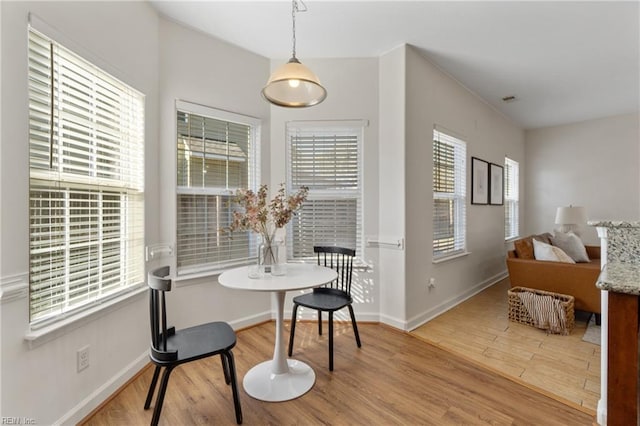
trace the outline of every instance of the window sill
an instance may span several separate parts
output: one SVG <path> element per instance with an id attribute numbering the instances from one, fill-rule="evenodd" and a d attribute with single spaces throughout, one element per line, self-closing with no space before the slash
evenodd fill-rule
<path id="1" fill-rule="evenodd" d="M 513 236 L 515 237 L 511 237 L 507 239 L 505 239 L 505 244 L 507 244 L 515 241 L 521 238 L 520 236 Z"/>
<path id="2" fill-rule="evenodd" d="M 47 342 L 85 325 L 90 322 L 100 317 L 117 310 L 126 304 L 138 299 L 140 295 L 147 293 L 147 286 L 143 285 L 138 288 L 120 296 L 103 302 L 50 324 L 35 329 L 31 329 L 26 333 L 24 338 L 28 343 L 30 348 L 36 347 Z"/>
<path id="3" fill-rule="evenodd" d="M 471 254 L 471 252 L 464 251 L 466 252 L 459 253 L 449 256 L 433 259 L 432 263 L 434 264 L 438 264 L 447 262 L 461 257 L 467 256 Z"/>

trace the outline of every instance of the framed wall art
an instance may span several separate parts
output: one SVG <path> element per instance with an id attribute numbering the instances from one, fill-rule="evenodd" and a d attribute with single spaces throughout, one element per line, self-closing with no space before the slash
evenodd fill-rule
<path id="1" fill-rule="evenodd" d="M 490 170 L 489 174 L 490 178 L 490 185 L 489 204 L 494 205 L 503 205 L 504 201 L 503 197 L 504 179 L 503 167 L 497 164 L 491 163 L 490 166 Z"/>
<path id="2" fill-rule="evenodd" d="M 489 163 L 476 157 L 472 157 L 471 172 L 471 204 L 484 205 L 488 204 L 489 200 Z"/>

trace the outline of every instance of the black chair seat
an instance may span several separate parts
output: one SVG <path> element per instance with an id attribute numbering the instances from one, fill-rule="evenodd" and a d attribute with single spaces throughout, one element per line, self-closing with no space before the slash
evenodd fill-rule
<path id="1" fill-rule="evenodd" d="M 330 288 L 316 288 L 313 292 L 298 296 L 293 299 L 293 302 L 301 306 L 314 309 L 318 309 L 322 311 L 336 311 L 343 308 L 352 303 L 351 297 L 343 291 Z"/>
<path id="2" fill-rule="evenodd" d="M 166 361 L 153 357 L 153 352 L 151 352 L 151 357 L 153 361 L 159 364 L 180 364 L 215 355 L 231 350 L 236 344 L 236 334 L 227 322 L 213 322 L 175 331 L 175 334 L 168 336 L 167 341 L 167 351 L 177 351 L 177 359 L 170 361 Z"/>

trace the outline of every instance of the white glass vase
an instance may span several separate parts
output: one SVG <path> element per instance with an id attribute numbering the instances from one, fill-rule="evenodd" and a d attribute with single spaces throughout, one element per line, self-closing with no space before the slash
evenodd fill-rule
<path id="1" fill-rule="evenodd" d="M 263 241 L 258 248 L 258 264 L 260 272 L 264 274 L 270 274 L 276 276 L 281 276 L 286 274 L 286 251 L 284 241 Z"/>

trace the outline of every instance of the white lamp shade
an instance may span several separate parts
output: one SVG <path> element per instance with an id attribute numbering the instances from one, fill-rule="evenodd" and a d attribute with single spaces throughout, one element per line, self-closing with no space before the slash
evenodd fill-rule
<path id="1" fill-rule="evenodd" d="M 302 64 L 295 58 L 291 58 L 288 62 L 275 70 L 271 75 L 266 85 L 262 90 L 262 95 L 270 102 L 277 105 L 285 107 L 306 107 L 318 104 L 326 98 L 327 94 L 325 88 L 321 85 L 317 76 L 308 68 Z"/>
<path id="2" fill-rule="evenodd" d="M 576 206 L 571 206 L 567 207 L 558 207 L 556 214 L 555 223 L 559 225 L 579 225 L 585 223 L 587 219 L 586 213 L 586 209 L 584 207 Z"/>

